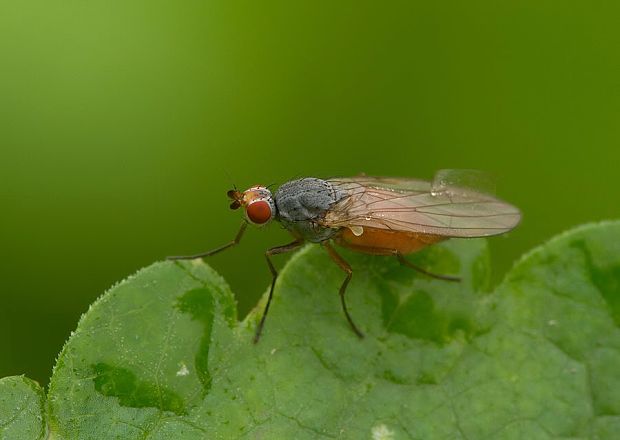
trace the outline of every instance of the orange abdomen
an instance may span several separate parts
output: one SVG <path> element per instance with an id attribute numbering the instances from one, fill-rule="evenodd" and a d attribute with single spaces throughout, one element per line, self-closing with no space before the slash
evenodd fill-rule
<path id="1" fill-rule="evenodd" d="M 340 245 L 351 249 L 360 252 L 377 255 L 392 255 L 398 253 L 405 255 L 418 251 L 427 246 L 446 239 L 447 238 L 438 235 L 426 234 L 364 227 L 361 235 L 357 236 L 348 228 L 344 227 L 334 238 L 335 242 Z"/>

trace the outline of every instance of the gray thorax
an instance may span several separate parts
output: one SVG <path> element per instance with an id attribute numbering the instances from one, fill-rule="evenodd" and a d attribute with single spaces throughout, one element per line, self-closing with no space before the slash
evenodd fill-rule
<path id="1" fill-rule="evenodd" d="M 312 242 L 319 242 L 327 240 L 337 232 L 338 228 L 328 228 L 319 226 L 317 222 L 324 217 L 327 210 L 344 196 L 343 192 L 335 188 L 330 182 L 316 178 L 303 178 L 285 183 L 278 189 L 275 195 L 275 201 L 277 208 L 277 218 L 283 225 L 295 235 Z"/>

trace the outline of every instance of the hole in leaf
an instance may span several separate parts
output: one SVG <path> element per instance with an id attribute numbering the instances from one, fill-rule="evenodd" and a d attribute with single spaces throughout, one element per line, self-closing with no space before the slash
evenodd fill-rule
<path id="1" fill-rule="evenodd" d="M 95 375 L 94 382 L 96 390 L 104 396 L 115 397 L 119 399 L 120 406 L 139 408 L 148 407 L 157 408 L 164 411 L 170 411 L 180 415 L 185 413 L 185 405 L 183 399 L 175 393 L 152 382 L 139 380 L 134 373 L 127 369 L 113 366 L 105 363 L 98 363 L 92 366 Z"/>
<path id="2" fill-rule="evenodd" d="M 214 306 L 212 294 L 208 289 L 200 288 L 188 291 L 178 299 L 177 308 L 184 313 L 189 313 L 193 319 L 199 322 L 203 325 L 203 333 L 198 351 L 195 356 L 195 369 L 205 392 L 209 391 L 211 384 L 211 376 L 208 369 L 208 364 L 209 352 L 214 315 Z"/>

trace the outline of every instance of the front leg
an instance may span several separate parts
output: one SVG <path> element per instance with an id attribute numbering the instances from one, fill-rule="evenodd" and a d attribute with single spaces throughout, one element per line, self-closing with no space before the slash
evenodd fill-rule
<path id="1" fill-rule="evenodd" d="M 168 256 L 167 259 L 170 260 L 187 260 L 206 257 L 211 256 L 236 245 L 239 243 L 247 227 L 248 223 L 244 221 L 234 239 L 230 242 L 226 244 L 206 252 L 201 253 L 192 255 L 178 256 Z"/>
<path id="2" fill-rule="evenodd" d="M 254 339 L 254 343 L 257 343 L 260 338 L 273 295 L 273 293 L 278 274 L 270 258 L 272 256 L 278 254 L 289 252 L 298 248 L 304 243 L 303 239 L 298 239 L 290 243 L 282 246 L 274 247 L 266 251 L 265 254 L 268 266 L 272 275 L 272 282 L 271 284 L 267 302 L 260 321 L 255 333 Z"/>

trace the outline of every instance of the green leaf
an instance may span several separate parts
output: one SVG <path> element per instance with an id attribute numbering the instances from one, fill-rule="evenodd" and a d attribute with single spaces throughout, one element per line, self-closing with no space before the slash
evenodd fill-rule
<path id="1" fill-rule="evenodd" d="M 489 257 L 484 240 L 452 240 L 409 257 L 418 265 L 438 273 L 459 274 L 464 280 L 457 284 L 429 278 L 398 264 L 395 259 L 342 252 L 355 271 L 347 293 L 351 316 L 367 336 L 359 341 L 343 317 L 337 292 L 344 275 L 319 246 L 308 246 L 292 257 L 279 278 L 262 339 L 256 346 L 250 342 L 265 301 L 241 323 L 237 322 L 233 296 L 224 281 L 203 262 L 156 263 L 113 288 L 91 307 L 62 351 L 52 377 L 49 394 L 50 426 L 56 439 L 140 439 L 267 438 L 272 439 L 363 438 L 456 438 L 483 439 L 620 438 L 620 221 L 582 227 L 551 240 L 519 261 L 495 291 L 489 291 Z"/>
<path id="2" fill-rule="evenodd" d="M 45 419 L 45 398 L 44 393 L 40 386 L 35 382 L 22 376 L 13 376 L 0 379 L 0 440 L 6 440 L 20 439 L 18 440 L 42 439 L 46 436 L 47 430 Z"/>

